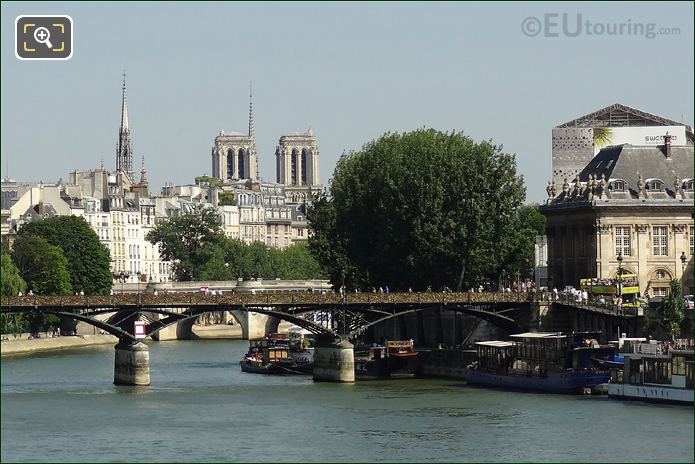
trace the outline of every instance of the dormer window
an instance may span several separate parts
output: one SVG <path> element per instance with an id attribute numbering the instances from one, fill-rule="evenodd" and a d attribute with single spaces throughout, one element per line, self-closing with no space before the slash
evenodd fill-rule
<path id="1" fill-rule="evenodd" d="M 645 183 L 647 192 L 648 191 L 663 191 L 664 189 L 664 182 L 659 179 L 647 179 L 646 183 Z"/>
<path id="2" fill-rule="evenodd" d="M 695 180 L 693 179 L 684 179 L 683 184 L 683 186 L 684 190 L 689 191 L 693 191 L 695 188 Z"/>
<path id="3" fill-rule="evenodd" d="M 609 189 L 614 192 L 625 192 L 627 184 L 624 180 L 618 179 L 620 180 L 612 180 L 609 185 Z"/>

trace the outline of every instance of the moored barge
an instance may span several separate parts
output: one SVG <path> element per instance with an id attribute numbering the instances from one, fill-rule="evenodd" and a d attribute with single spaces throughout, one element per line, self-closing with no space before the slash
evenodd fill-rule
<path id="1" fill-rule="evenodd" d="M 475 343 L 479 359 L 467 371 L 467 384 L 489 387 L 560 393 L 604 393 L 610 377 L 610 371 L 594 360 L 613 359 L 614 347 L 599 345 L 594 333 L 566 334 L 565 333 L 524 333 L 511 336 L 512 341 L 487 341 Z"/>

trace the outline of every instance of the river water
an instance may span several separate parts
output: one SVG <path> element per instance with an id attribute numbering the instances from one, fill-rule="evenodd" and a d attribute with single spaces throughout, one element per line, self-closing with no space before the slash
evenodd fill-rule
<path id="1" fill-rule="evenodd" d="M 2 359 L 1 374 L 1 461 L 48 462 L 158 461 L 175 462 L 283 461 L 288 462 L 330 461 L 415 462 L 472 461 L 659 462 L 693 462 L 694 408 L 619 401 L 601 397 L 590 397 L 508 392 L 468 387 L 461 381 L 426 379 L 358 382 L 352 385 L 313 383 L 310 377 L 275 377 L 241 373 L 238 362 L 249 342 L 234 340 L 150 343 L 151 387 L 119 387 L 112 384 L 114 355 L 112 346 L 101 346 L 72 351 Z"/>

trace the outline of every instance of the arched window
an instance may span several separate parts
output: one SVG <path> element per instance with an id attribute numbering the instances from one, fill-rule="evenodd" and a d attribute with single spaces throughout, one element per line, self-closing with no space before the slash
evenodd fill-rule
<path id="1" fill-rule="evenodd" d="M 297 180 L 298 180 L 297 176 L 298 174 L 297 170 L 298 154 L 296 149 L 293 149 L 291 153 L 291 183 L 292 185 L 296 185 L 298 184 Z"/>
<path id="2" fill-rule="evenodd" d="M 646 183 L 646 187 L 647 191 L 663 191 L 664 189 L 664 182 L 659 179 L 647 179 Z"/>
<path id="3" fill-rule="evenodd" d="M 617 180 L 611 180 L 609 184 L 609 190 L 616 192 L 625 192 L 626 190 L 626 183 L 624 180 L 620 179 L 615 179 Z"/>
<path id="4" fill-rule="evenodd" d="M 309 152 L 305 149 L 302 149 L 301 154 L 301 183 L 304 185 L 308 184 L 307 183 L 307 157 L 308 159 L 307 152 Z"/>
<path id="5" fill-rule="evenodd" d="M 239 149 L 238 154 L 238 163 L 239 179 L 246 179 L 247 175 L 245 167 L 245 163 L 246 153 L 244 149 Z"/>
<path id="6" fill-rule="evenodd" d="M 662 269 L 657 269 L 654 274 L 654 279 L 657 280 L 670 280 L 670 276 L 668 272 L 666 270 Z"/>
<path id="7" fill-rule="evenodd" d="M 229 149 L 227 155 L 227 179 L 233 179 L 234 177 L 234 153 L 232 149 Z"/>
<path id="8" fill-rule="evenodd" d="M 684 179 L 683 182 L 683 186 L 684 190 L 689 191 L 693 191 L 695 188 L 695 180 L 693 179 Z"/>

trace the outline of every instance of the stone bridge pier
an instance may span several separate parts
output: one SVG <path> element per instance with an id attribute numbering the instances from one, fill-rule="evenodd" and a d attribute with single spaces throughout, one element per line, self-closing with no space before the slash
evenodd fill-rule
<path id="1" fill-rule="evenodd" d="M 276 317 L 253 312 L 237 310 L 230 311 L 236 321 L 240 324 L 242 331 L 242 339 L 247 340 L 262 340 L 267 334 L 277 332 L 281 320 Z M 153 338 L 159 341 L 172 340 L 189 340 L 193 338 L 193 326 L 197 318 L 191 318 L 171 325 L 159 330 Z"/>
<path id="2" fill-rule="evenodd" d="M 280 321 L 280 319 L 276 317 L 249 311 L 232 310 L 231 312 L 239 323 L 242 329 L 242 338 L 245 340 L 263 340 L 267 334 L 277 332 Z"/>
<path id="3" fill-rule="evenodd" d="M 119 385 L 131 385 L 146 386 L 150 385 L 149 352 L 147 345 L 141 342 L 123 339 L 115 347 L 114 384 Z"/>
<path id="4" fill-rule="evenodd" d="M 314 351 L 314 357 L 313 380 L 318 381 L 352 383 L 355 381 L 354 347 L 349 341 L 333 337 L 334 336 L 319 336 Z"/>

